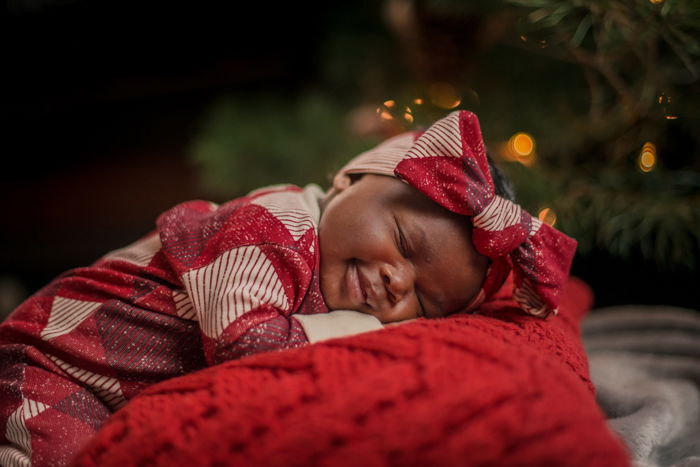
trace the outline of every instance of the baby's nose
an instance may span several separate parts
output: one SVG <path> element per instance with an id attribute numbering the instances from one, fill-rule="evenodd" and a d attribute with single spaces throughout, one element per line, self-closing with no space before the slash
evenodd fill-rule
<path id="1" fill-rule="evenodd" d="M 382 267 L 380 272 L 385 289 L 387 293 L 387 299 L 393 307 L 401 301 L 413 290 L 413 284 L 414 280 L 411 268 L 404 264 L 394 265 L 387 264 Z"/>

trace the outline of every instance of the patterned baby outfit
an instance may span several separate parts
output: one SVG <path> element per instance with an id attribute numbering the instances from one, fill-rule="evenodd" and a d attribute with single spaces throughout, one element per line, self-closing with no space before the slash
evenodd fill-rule
<path id="1" fill-rule="evenodd" d="M 0 465 L 64 465 L 114 411 L 152 384 L 216 364 L 261 351 L 298 347 L 308 342 L 300 322 L 290 315 L 327 313 L 318 285 L 319 252 L 317 231 L 321 190 L 313 184 L 303 189 L 288 185 L 259 190 L 219 206 L 205 201 L 187 201 L 160 215 L 155 231 L 127 247 L 107 254 L 91 266 L 74 269 L 62 275 L 24 302 L 0 327 Z"/>

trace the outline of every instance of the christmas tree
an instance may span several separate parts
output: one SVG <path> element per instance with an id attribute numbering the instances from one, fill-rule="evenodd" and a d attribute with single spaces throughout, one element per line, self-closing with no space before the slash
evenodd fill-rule
<path id="1" fill-rule="evenodd" d="M 360 2 L 326 11 L 322 20 L 326 27 L 315 54 L 313 81 L 291 89 L 227 95 L 211 110 L 191 151 L 202 168 L 206 184 L 223 198 L 269 183 L 314 181 L 326 186 L 329 175 L 347 159 L 393 133 L 426 126 L 453 109 L 467 109 L 479 114 L 488 148 L 514 182 L 519 200 L 531 213 L 578 239 L 580 248 L 574 270 L 594 285 L 602 304 L 635 301 L 674 303 L 700 308 L 697 296 L 684 285 L 697 282 L 700 268 L 700 100 L 700 5 L 692 0 L 592 0 L 430 1 L 388 0 L 384 3 Z"/>

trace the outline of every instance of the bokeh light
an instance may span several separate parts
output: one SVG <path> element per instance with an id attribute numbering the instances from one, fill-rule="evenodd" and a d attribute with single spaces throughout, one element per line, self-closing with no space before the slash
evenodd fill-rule
<path id="1" fill-rule="evenodd" d="M 535 162 L 536 156 L 535 150 L 536 146 L 535 139 L 530 135 L 524 132 L 518 132 L 511 136 L 507 142 L 496 145 L 497 150 L 505 160 L 518 162 L 528 167 L 532 166 Z"/>
<path id="2" fill-rule="evenodd" d="M 557 217 L 554 211 L 550 207 L 546 207 L 541 209 L 538 215 L 539 220 L 551 226 L 555 225 Z"/>
<path id="3" fill-rule="evenodd" d="M 389 111 L 382 107 L 377 107 L 377 112 L 382 120 L 391 120 L 394 118 L 393 117 Z"/>
<path id="4" fill-rule="evenodd" d="M 509 145 L 512 149 L 512 150 L 516 155 L 525 157 L 530 156 L 534 153 L 535 147 L 535 143 L 534 138 L 530 135 L 524 132 L 520 132 L 513 135 L 509 140 Z"/>
<path id="5" fill-rule="evenodd" d="M 651 142 L 646 142 L 643 146 L 642 150 L 638 158 L 638 165 L 641 171 L 646 173 L 651 171 L 655 168 L 657 160 L 657 155 L 656 146 Z"/>
<path id="6" fill-rule="evenodd" d="M 405 109 L 403 117 L 406 122 L 410 124 L 413 123 L 414 119 L 413 114 L 412 116 L 412 111 L 410 107 L 406 106 Z"/>
<path id="7" fill-rule="evenodd" d="M 510 161 L 518 162 L 528 167 L 530 167 L 534 165 L 536 158 L 536 144 L 535 140 L 530 134 L 523 132 L 519 132 L 512 135 L 507 142 L 496 145 L 497 150 L 504 159 Z"/>
<path id="8" fill-rule="evenodd" d="M 671 103 L 671 96 L 662 93 L 658 98 L 658 102 L 660 105 L 664 105 L 665 118 L 668 120 L 673 120 L 678 119 L 678 116 L 669 111 L 669 107 Z"/>
<path id="9" fill-rule="evenodd" d="M 454 86 L 445 82 L 437 82 L 430 85 L 428 92 L 432 103 L 441 108 L 446 109 L 451 109 L 455 108 L 461 104 L 461 98 L 458 94 Z"/>

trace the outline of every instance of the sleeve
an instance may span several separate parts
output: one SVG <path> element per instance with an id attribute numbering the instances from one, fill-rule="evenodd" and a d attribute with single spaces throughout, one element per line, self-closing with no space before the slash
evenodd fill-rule
<path id="1" fill-rule="evenodd" d="M 311 217 L 299 204 L 300 190 L 292 188 L 249 196 L 219 205 L 198 201 L 183 203 L 164 213 L 157 222 L 164 255 L 190 301 L 194 317 L 201 330 L 204 355 L 207 364 L 212 365 L 245 355 L 269 350 L 297 347 L 307 342 L 302 328 L 292 315 L 300 310 L 315 280 L 318 261 L 317 236 Z M 324 304 L 315 303 L 304 310 L 306 314 L 326 311 Z"/>
<path id="2" fill-rule="evenodd" d="M 232 360 L 267 351 L 300 347 L 309 343 L 305 331 L 300 322 L 294 316 L 290 319 L 283 316 L 277 316 L 250 328 L 229 345 L 222 345 L 216 355 L 216 361 Z"/>
<path id="3" fill-rule="evenodd" d="M 371 315 L 352 310 L 336 310 L 325 314 L 299 315 L 295 316 L 295 320 L 298 320 L 309 342 L 313 343 L 335 338 L 345 337 L 367 332 L 383 329 L 382 323 L 375 317 Z M 398 325 L 406 323 L 414 320 L 407 320 L 396 323 L 392 325 Z"/>
<path id="4" fill-rule="evenodd" d="M 211 365 L 254 353 L 271 350 L 297 347 L 308 342 L 300 324 L 290 316 L 301 305 L 313 274 L 304 258 L 290 249 L 274 244 L 244 246 L 225 251 L 208 264 L 189 271 L 181 276 L 183 287 L 189 296 L 201 330 L 205 359 Z"/>

